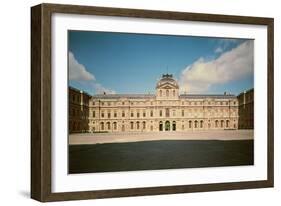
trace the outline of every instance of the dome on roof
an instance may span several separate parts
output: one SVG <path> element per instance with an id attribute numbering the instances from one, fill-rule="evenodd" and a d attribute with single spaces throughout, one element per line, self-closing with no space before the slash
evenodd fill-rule
<path id="1" fill-rule="evenodd" d="M 174 79 L 172 74 L 163 74 L 161 79 L 157 82 L 156 88 L 159 88 L 165 85 L 167 85 L 167 84 L 172 86 L 176 88 L 179 88 L 177 81 Z"/>

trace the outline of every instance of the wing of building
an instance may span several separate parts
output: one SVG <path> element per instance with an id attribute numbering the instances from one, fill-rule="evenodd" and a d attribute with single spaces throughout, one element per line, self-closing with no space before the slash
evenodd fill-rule
<path id="1" fill-rule="evenodd" d="M 237 129 L 241 127 L 239 120 L 239 108 L 242 104 L 235 95 L 226 94 L 212 95 L 179 94 L 179 86 L 176 80 L 170 74 L 166 74 L 156 83 L 156 90 L 155 94 L 100 94 L 92 96 L 84 92 L 70 87 L 69 90 L 69 132 L 121 132 L 130 131 L 134 132 L 158 131 L 181 131 Z M 238 96 L 242 100 L 242 97 Z"/>

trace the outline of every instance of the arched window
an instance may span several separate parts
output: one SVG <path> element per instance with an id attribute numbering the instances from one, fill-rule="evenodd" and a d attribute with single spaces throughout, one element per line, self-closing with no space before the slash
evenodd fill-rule
<path id="1" fill-rule="evenodd" d="M 198 128 L 198 123 L 197 119 L 194 123 L 194 127 L 197 128 Z"/>
<path id="2" fill-rule="evenodd" d="M 138 121 L 137 121 L 136 125 L 137 123 L 137 129 L 140 129 L 140 125 Z"/>
<path id="3" fill-rule="evenodd" d="M 169 94 L 169 90 L 166 90 L 166 95 L 168 98 Z"/>
<path id="4" fill-rule="evenodd" d="M 130 122 L 130 127 L 132 131 L 134 128 L 134 123 L 132 122 Z"/>
<path id="5" fill-rule="evenodd" d="M 215 126 L 217 129 L 218 126 L 218 122 L 220 121 L 216 120 L 215 122 Z"/>
<path id="6" fill-rule="evenodd" d="M 189 121 L 189 128 L 192 128 L 192 121 Z"/>
<path id="7" fill-rule="evenodd" d="M 114 130 L 117 130 L 117 122 L 114 122 L 113 125 Z"/>
<path id="8" fill-rule="evenodd" d="M 100 123 L 101 127 L 101 130 L 104 130 L 104 122 L 102 122 Z"/>
<path id="9" fill-rule="evenodd" d="M 147 122 L 143 121 L 143 129 L 146 129 L 146 123 Z"/>
<path id="10" fill-rule="evenodd" d="M 221 126 L 223 129 L 224 125 L 224 120 L 221 120 Z"/>
<path id="11" fill-rule="evenodd" d="M 203 120 L 201 120 L 200 123 L 200 128 L 203 128 Z"/>
<path id="12" fill-rule="evenodd" d="M 228 129 L 229 126 L 229 122 L 231 121 L 227 120 L 226 122 L 226 126 Z"/>
<path id="13" fill-rule="evenodd" d="M 107 124 L 107 128 L 109 131 L 111 127 L 110 126 L 110 122 L 105 123 Z"/>

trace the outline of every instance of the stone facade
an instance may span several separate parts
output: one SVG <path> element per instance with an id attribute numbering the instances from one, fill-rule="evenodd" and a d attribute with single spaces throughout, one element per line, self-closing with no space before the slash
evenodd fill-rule
<path id="1" fill-rule="evenodd" d="M 71 87 L 69 87 L 68 96 L 69 101 L 67 102 L 69 103 L 68 108 L 69 111 L 68 126 L 69 133 L 77 133 L 86 132 L 90 131 L 89 126 L 89 104 L 91 96 L 88 94 L 84 92 Z"/>
<path id="2" fill-rule="evenodd" d="M 238 94 L 239 110 L 239 129 L 253 129 L 254 127 L 254 89 L 249 89 L 251 90 L 245 91 L 242 93 Z"/>
<path id="3" fill-rule="evenodd" d="M 105 94 L 95 95 L 90 98 L 89 105 L 82 106 L 81 99 L 74 104 L 70 100 L 70 104 L 74 106 L 84 114 L 85 119 L 79 121 L 83 129 L 92 132 L 101 132 L 148 131 L 179 131 L 202 130 L 238 129 L 238 100 L 236 96 L 227 94 L 217 95 L 203 95 L 179 94 L 179 86 L 172 75 L 166 74 L 157 82 L 155 94 Z M 68 121 L 73 122 L 73 118 Z M 83 92 L 81 94 L 84 100 Z M 71 131 L 78 131 L 75 129 Z"/>

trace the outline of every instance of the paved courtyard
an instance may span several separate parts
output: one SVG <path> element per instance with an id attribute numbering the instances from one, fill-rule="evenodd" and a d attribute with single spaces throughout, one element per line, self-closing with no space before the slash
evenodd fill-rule
<path id="1" fill-rule="evenodd" d="M 168 140 L 225 140 L 223 141 L 230 140 L 254 140 L 254 134 L 253 130 L 212 130 L 210 131 L 188 131 L 180 132 L 182 131 L 172 132 L 133 132 L 111 133 L 91 133 L 71 134 L 69 137 L 69 144 L 72 145 L 98 144 L 107 143 L 117 143 L 136 142 L 145 141 Z"/>

